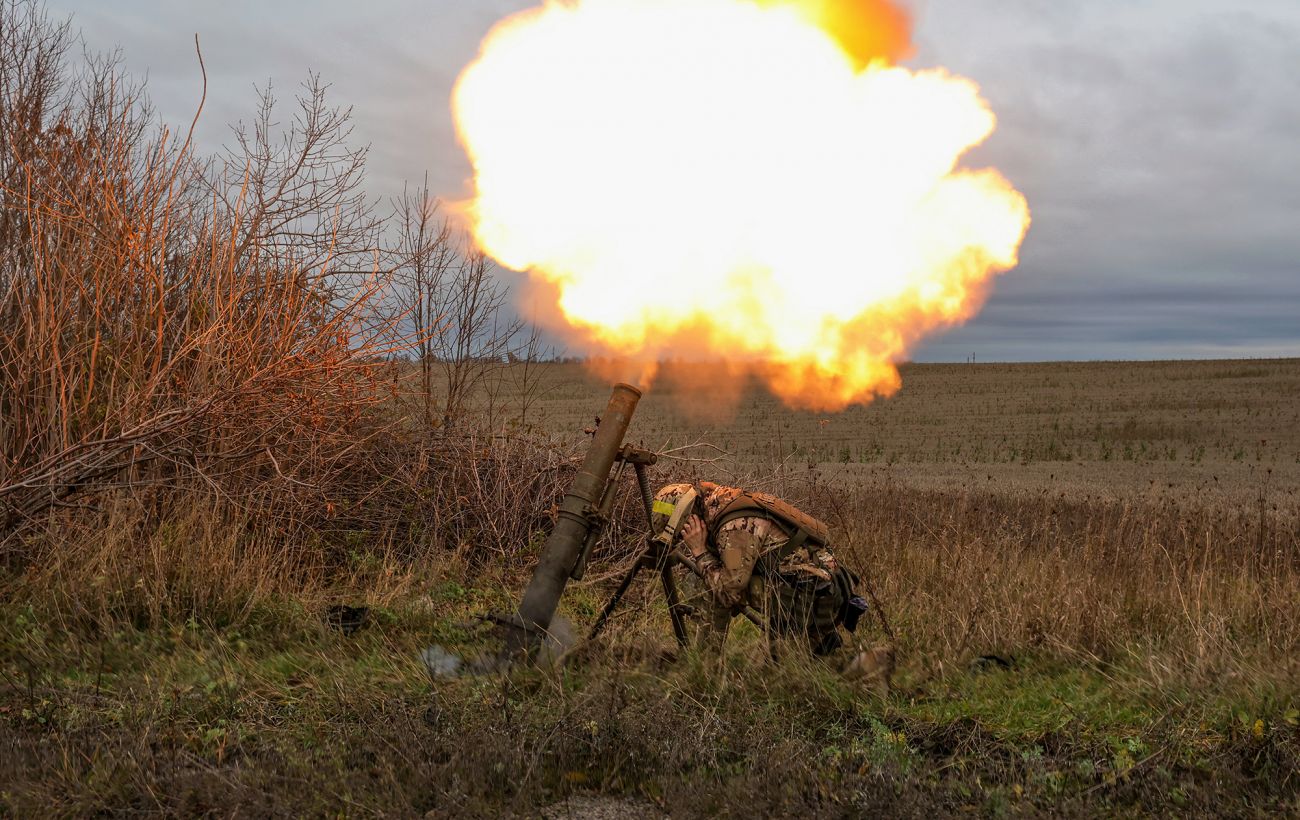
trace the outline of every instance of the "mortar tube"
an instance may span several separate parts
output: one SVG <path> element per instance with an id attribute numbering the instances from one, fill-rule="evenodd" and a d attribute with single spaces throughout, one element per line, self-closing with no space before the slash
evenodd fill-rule
<path id="1" fill-rule="evenodd" d="M 542 635 L 549 627 L 569 577 L 579 557 L 591 525 L 588 515 L 597 508 L 636 407 L 642 395 L 640 390 L 628 384 L 618 383 L 600 420 L 584 460 L 559 508 L 556 523 L 543 548 L 541 559 L 524 593 L 518 612 L 523 629 L 514 629 L 507 637 L 507 652 L 514 654 L 535 649 Z"/>

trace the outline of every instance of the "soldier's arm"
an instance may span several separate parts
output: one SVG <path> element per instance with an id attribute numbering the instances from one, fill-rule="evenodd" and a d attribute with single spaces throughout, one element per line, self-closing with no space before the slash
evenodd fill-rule
<path id="1" fill-rule="evenodd" d="M 813 553 L 812 557 L 815 562 L 829 572 L 834 573 L 839 567 L 838 561 L 830 550 L 824 547 L 820 547 Z"/>
<path id="2" fill-rule="evenodd" d="M 741 518 L 726 524 L 718 534 L 716 554 L 707 549 L 707 531 L 702 521 L 693 515 L 683 526 L 683 539 L 703 576 L 703 580 L 717 603 L 726 607 L 734 607 L 743 601 L 754 566 L 762 550 L 762 540 Z"/>
<path id="3" fill-rule="evenodd" d="M 707 583 L 716 601 L 723 606 L 736 606 L 744 601 L 753 570 L 761 551 L 761 539 L 743 525 L 743 521 L 737 521 L 732 524 L 725 525 L 717 537 L 718 556 L 707 554 L 705 561 L 701 562 L 701 570 L 705 573 Z"/>

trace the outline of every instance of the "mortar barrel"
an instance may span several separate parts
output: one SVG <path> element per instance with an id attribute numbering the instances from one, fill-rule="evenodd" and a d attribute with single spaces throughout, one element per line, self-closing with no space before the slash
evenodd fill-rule
<path id="1" fill-rule="evenodd" d="M 589 513 L 596 510 L 642 392 L 629 384 L 619 383 L 614 386 L 610 400 L 600 420 L 584 460 L 560 506 L 556 523 L 543 548 L 542 556 L 525 592 L 519 608 L 520 619 L 532 634 L 548 629 L 571 571 L 579 557 L 591 526 Z"/>

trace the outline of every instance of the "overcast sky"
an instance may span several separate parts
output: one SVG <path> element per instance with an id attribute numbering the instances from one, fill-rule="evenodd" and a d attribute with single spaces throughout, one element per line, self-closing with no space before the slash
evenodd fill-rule
<path id="1" fill-rule="evenodd" d="M 1300 355 L 1300 1 L 1286 0 L 917 0 L 916 68 L 940 64 L 978 81 L 1000 119 L 996 134 L 966 160 L 969 166 L 996 165 L 1028 197 L 1035 218 L 1018 269 L 1004 275 L 980 317 L 924 346 L 915 358 L 929 361 L 1080 359 Z M 335 103 L 354 105 L 357 141 L 371 145 L 371 190 L 386 195 L 428 171 L 435 191 L 463 197 L 469 169 L 456 143 L 448 109 L 451 84 L 495 19 L 534 4 L 525 0 L 202 0 L 49 0 L 51 12 L 70 15 L 95 51 L 120 47 L 126 68 L 147 78 L 151 97 L 164 120 L 188 124 L 201 91 L 192 35 L 200 34 L 208 73 L 208 102 L 198 135 L 202 149 L 216 149 L 229 138 L 228 124 L 252 113 L 257 86 L 271 80 L 285 98 L 311 69 L 333 85 Z"/>

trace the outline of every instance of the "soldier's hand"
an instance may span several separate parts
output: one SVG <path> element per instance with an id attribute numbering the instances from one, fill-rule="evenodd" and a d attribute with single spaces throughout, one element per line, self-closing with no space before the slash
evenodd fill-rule
<path id="1" fill-rule="evenodd" d="M 682 537 L 693 558 L 698 558 L 707 552 L 706 540 L 707 534 L 703 521 L 697 516 L 693 515 L 683 524 Z"/>

